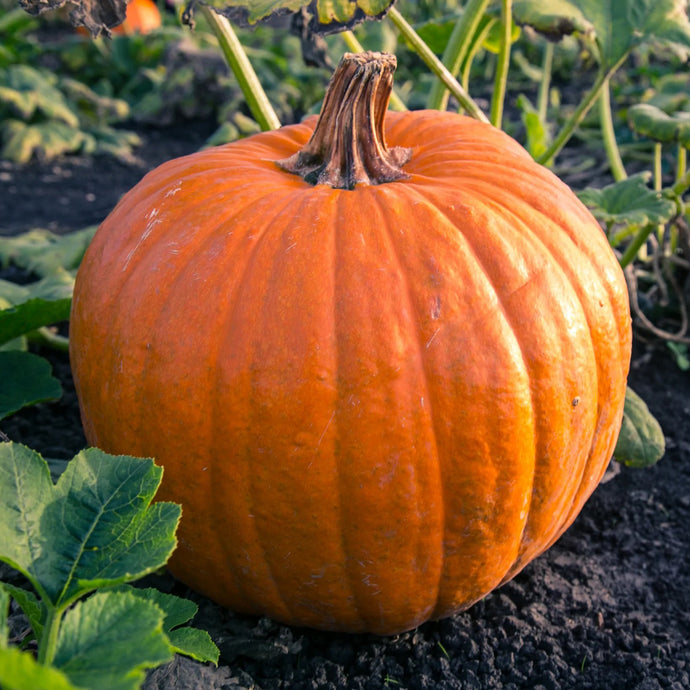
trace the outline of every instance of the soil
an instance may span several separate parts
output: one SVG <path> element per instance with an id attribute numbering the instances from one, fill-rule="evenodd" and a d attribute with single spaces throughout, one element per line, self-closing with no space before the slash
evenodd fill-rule
<path id="1" fill-rule="evenodd" d="M 637 341 L 630 379 L 631 386 L 645 399 L 665 430 L 668 453 L 654 468 L 635 470 L 613 464 L 608 479 L 598 488 L 570 530 L 550 550 L 526 567 L 518 576 L 466 612 L 395 637 L 331 634 L 287 627 L 268 620 L 234 615 L 190 591 L 167 575 L 149 579 L 147 584 L 195 599 L 201 608 L 194 624 L 208 630 L 222 651 L 219 668 L 180 658 L 148 675 L 147 690 L 236 688 L 305 690 L 313 688 L 412 689 L 537 688 L 680 689 L 690 687 L 690 372 L 679 371 L 664 345 Z M 15 234 L 38 226 L 64 232 L 99 223 L 125 191 L 161 161 L 196 150 L 215 127 L 211 122 L 162 130 L 139 130 L 144 140 L 136 161 L 122 162 L 106 157 L 69 157 L 49 164 L 37 162 L 22 167 L 0 162 L 0 234 Z M 61 401 L 29 408 L 0 423 L 0 429 L 11 439 L 35 448 L 49 458 L 68 458 L 85 446 L 66 355 L 47 353 L 66 391 Z"/>

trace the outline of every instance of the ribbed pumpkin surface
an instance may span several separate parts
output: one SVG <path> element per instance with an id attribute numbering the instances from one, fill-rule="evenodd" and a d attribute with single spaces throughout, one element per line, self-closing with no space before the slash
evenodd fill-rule
<path id="1" fill-rule="evenodd" d="M 169 162 L 145 177 L 120 203 L 98 231 L 78 274 L 71 325 L 71 354 L 87 439 L 105 451 L 155 457 L 165 468 L 161 498 L 183 503 L 183 517 L 171 570 L 185 583 L 236 611 L 268 615 L 293 624 L 348 631 L 398 632 L 468 607 L 544 551 L 573 520 L 605 471 L 620 427 L 631 343 L 628 297 L 622 273 L 601 229 L 571 191 L 503 132 L 460 115 L 425 111 L 387 115 L 388 144 L 414 148 L 405 180 L 350 191 L 310 185 L 274 163 L 295 153 L 311 136 L 314 120 Z"/>

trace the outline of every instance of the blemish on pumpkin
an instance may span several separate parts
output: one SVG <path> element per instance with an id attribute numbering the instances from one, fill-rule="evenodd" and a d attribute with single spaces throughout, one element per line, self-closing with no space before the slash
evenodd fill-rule
<path id="1" fill-rule="evenodd" d="M 440 317 L 441 307 L 441 301 L 440 296 L 436 296 L 431 312 L 431 319 L 436 320 Z"/>
<path id="2" fill-rule="evenodd" d="M 437 328 L 432 335 L 428 341 L 426 342 L 425 349 L 428 349 L 433 341 L 436 337 L 440 330 L 440 328 Z"/>
<path id="3" fill-rule="evenodd" d="M 576 407 L 579 405 L 580 401 L 580 398 L 581 397 L 577 396 L 572 399 L 572 407 Z"/>

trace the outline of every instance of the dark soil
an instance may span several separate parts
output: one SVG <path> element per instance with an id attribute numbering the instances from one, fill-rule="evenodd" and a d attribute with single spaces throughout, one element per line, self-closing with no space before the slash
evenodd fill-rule
<path id="1" fill-rule="evenodd" d="M 282 688 L 297 690 L 316 688 L 470 689 L 501 688 L 681 689 L 690 687 L 690 375 L 678 369 L 664 347 L 637 344 L 630 382 L 661 422 L 667 438 L 668 452 L 655 468 L 643 470 L 623 469 L 599 487 L 573 526 L 551 550 L 526 567 L 522 573 L 466 612 L 391 638 L 323 633 L 283 626 L 269 620 L 236 616 L 187 590 L 169 576 L 152 578 L 157 587 L 194 598 L 201 607 L 194 625 L 208 629 L 223 653 L 218 669 L 181 658 L 149 675 L 147 689 Z M 213 122 L 167 130 L 144 130 L 139 162 L 121 163 L 109 158 L 66 158 L 51 164 L 36 163 L 21 168 L 0 162 L 0 234 L 14 234 L 37 226 L 65 232 L 100 222 L 121 195 L 148 170 L 164 160 L 195 150 L 214 129 Z M 61 402 L 30 408 L 1 423 L 0 428 L 10 439 L 27 444 L 50 458 L 69 458 L 85 445 L 66 356 L 49 354 L 66 392 Z"/>

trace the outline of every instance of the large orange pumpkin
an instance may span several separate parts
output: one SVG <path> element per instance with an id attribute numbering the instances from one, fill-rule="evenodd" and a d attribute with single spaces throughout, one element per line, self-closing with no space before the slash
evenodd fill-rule
<path id="1" fill-rule="evenodd" d="M 385 114 L 395 61 L 389 55 L 347 55 L 334 77 L 316 130 L 313 120 L 168 162 L 149 174 L 126 195 L 100 228 L 84 259 L 76 282 L 71 325 L 71 354 L 87 439 L 106 451 L 156 457 L 165 468 L 161 498 L 183 503 L 180 543 L 170 566 L 180 580 L 233 610 L 324 629 L 394 633 L 469 607 L 547 548 L 570 525 L 606 470 L 621 423 L 631 344 L 628 298 L 622 272 L 599 226 L 573 193 L 502 131 L 456 114 L 429 111 Z"/>

